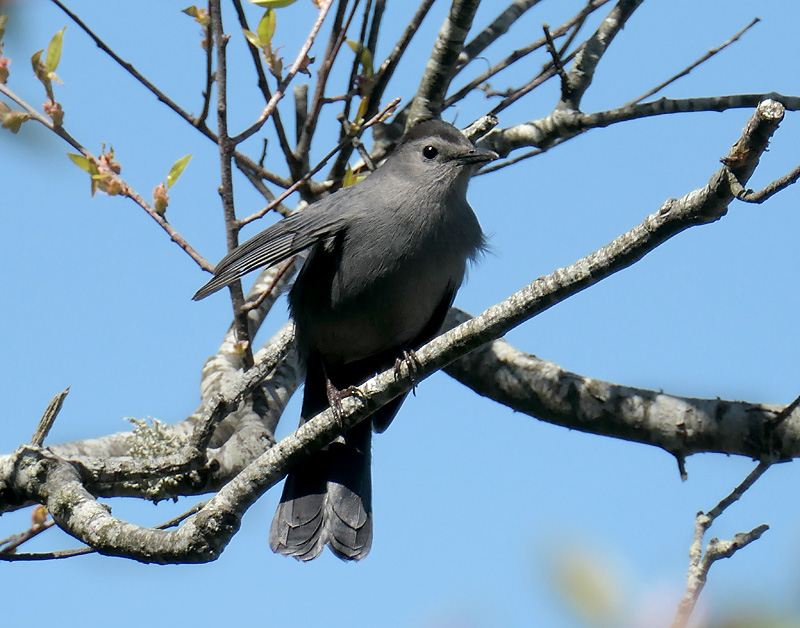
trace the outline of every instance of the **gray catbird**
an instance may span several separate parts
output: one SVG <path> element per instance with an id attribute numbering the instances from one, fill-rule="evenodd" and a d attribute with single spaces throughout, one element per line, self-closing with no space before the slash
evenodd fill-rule
<path id="1" fill-rule="evenodd" d="M 467 184 L 476 167 L 497 157 L 495 153 L 474 147 L 462 133 L 446 122 L 432 120 L 418 124 L 405 135 L 383 165 L 363 181 L 339 191 L 278 222 L 229 253 L 216 266 L 214 278 L 193 296 L 199 300 L 258 267 L 274 264 L 312 246 L 310 253 L 288 296 L 300 354 L 304 358 L 307 371 L 301 417 L 302 424 L 332 404 L 331 391 L 342 390 L 390 367 L 403 352 L 412 351 L 436 335 L 463 279 L 467 262 L 475 258 L 484 245 L 484 234 L 466 198 Z M 371 430 L 385 431 L 405 397 L 393 401 L 291 470 L 270 530 L 269 543 L 273 551 L 308 561 L 316 557 L 326 544 L 342 559 L 359 560 L 368 553 L 372 540 L 370 456 Z"/>

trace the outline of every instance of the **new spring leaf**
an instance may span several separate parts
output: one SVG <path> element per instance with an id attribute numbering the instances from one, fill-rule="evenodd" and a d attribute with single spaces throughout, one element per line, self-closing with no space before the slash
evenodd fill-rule
<path id="1" fill-rule="evenodd" d="M 172 166 L 167 176 L 166 181 L 167 185 L 168 190 L 177 180 L 187 165 L 193 154 L 188 154 L 175 162 Z"/>

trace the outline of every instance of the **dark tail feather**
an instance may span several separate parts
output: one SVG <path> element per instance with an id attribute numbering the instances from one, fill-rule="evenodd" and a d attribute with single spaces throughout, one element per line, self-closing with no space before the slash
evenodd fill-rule
<path id="1" fill-rule="evenodd" d="M 371 422 L 367 420 L 347 432 L 344 436 L 330 445 L 330 473 L 328 479 L 322 537 L 336 555 L 345 560 L 360 560 L 366 556 L 371 547 L 373 530 L 372 513 L 371 469 Z"/>
<path id="2" fill-rule="evenodd" d="M 282 496 L 270 529 L 269 542 L 273 551 L 305 561 L 316 558 L 327 543 L 338 557 L 347 560 L 361 560 L 371 548 L 372 530 L 370 452 L 372 423 L 367 419 L 292 469 L 287 477 Z M 326 377 L 321 362 L 311 356 L 308 363 L 301 420 L 301 424 L 328 407 Z"/>
<path id="3" fill-rule="evenodd" d="M 316 452 L 299 467 L 291 471 L 286 480 L 281 499 L 271 526 L 269 538 L 270 547 L 274 552 L 295 557 L 299 560 L 312 560 L 322 551 L 324 544 L 322 537 L 323 525 L 323 515 L 326 495 L 328 467 L 328 451 Z"/>

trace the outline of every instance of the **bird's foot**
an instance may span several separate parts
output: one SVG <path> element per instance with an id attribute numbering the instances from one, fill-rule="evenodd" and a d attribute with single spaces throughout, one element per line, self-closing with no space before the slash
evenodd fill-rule
<path id="1" fill-rule="evenodd" d="M 352 386 L 339 390 L 328 380 L 326 380 L 326 391 L 329 404 L 334 414 L 334 418 L 340 429 L 344 429 L 342 400 L 348 396 L 356 396 L 364 403 L 366 403 L 366 397 L 363 391 L 356 386 Z"/>
<path id="2" fill-rule="evenodd" d="M 405 364 L 410 376 L 412 385 L 412 392 L 415 396 L 415 388 L 419 381 L 418 374 L 422 366 L 420 361 L 414 350 L 403 351 L 403 352 L 401 357 L 396 359 L 394 369 L 395 378 L 399 379 L 402 374 L 402 365 Z"/>

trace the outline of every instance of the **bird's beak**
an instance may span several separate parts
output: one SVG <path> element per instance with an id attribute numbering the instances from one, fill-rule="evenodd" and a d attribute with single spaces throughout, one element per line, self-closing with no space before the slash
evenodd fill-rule
<path id="1" fill-rule="evenodd" d="M 499 158 L 499 155 L 493 151 L 481 148 L 474 148 L 461 154 L 454 159 L 464 164 L 484 164 Z"/>

